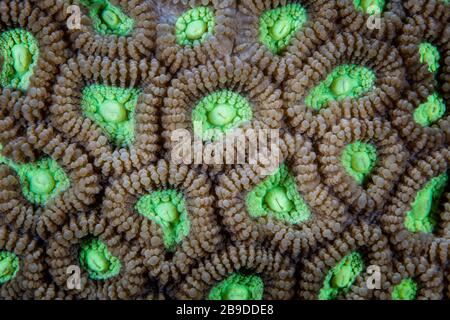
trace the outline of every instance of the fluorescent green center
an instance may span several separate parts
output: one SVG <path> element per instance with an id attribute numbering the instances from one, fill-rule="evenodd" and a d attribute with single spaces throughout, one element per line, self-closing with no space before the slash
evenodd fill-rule
<path id="1" fill-rule="evenodd" d="M 112 5 L 108 0 L 81 0 L 81 3 L 89 9 L 89 15 L 92 21 L 93 26 L 96 31 L 102 35 L 109 35 L 126 36 L 130 35 L 134 27 L 134 20 L 127 16 L 120 7 Z"/>
<path id="2" fill-rule="evenodd" d="M 444 173 L 439 176 L 433 178 L 418 192 L 409 212 L 406 214 L 405 227 L 411 232 L 417 232 L 432 233 L 437 224 L 437 212 L 439 205 L 439 201 L 445 189 L 447 183 L 448 177 L 446 173 Z"/>
<path id="3" fill-rule="evenodd" d="M 103 102 L 99 107 L 99 113 L 103 118 L 105 121 L 113 123 L 119 123 L 124 121 L 127 120 L 127 112 L 124 106 L 116 101 L 106 100 L 108 101 Z"/>
<path id="4" fill-rule="evenodd" d="M 215 126 L 223 126 L 228 124 L 232 122 L 236 116 L 236 111 L 233 106 L 232 106 L 225 104 L 220 104 L 213 108 L 214 109 L 209 112 L 208 113 L 208 119 L 211 124 Z"/>
<path id="5" fill-rule="evenodd" d="M 28 71 L 32 61 L 32 57 L 30 52 L 29 51 L 27 46 L 23 44 L 17 44 L 12 48 L 13 66 L 17 73 L 22 74 L 26 73 Z"/>
<path id="6" fill-rule="evenodd" d="M 168 251 L 173 251 L 178 244 L 189 234 L 190 227 L 190 223 L 183 194 L 171 189 L 167 190 L 158 190 L 146 195 L 140 197 L 135 206 L 138 213 L 155 222 L 162 228 L 164 245 Z"/>
<path id="7" fill-rule="evenodd" d="M 267 205 L 272 211 L 277 212 L 288 212 L 292 210 L 294 205 L 293 204 L 293 203 L 288 197 L 285 187 L 277 186 L 268 191 L 264 199 Z"/>
<path id="8" fill-rule="evenodd" d="M 105 280 L 117 276 L 119 273 L 121 268 L 121 264 L 119 259 L 111 254 L 108 249 L 106 245 L 101 241 L 97 239 L 89 239 L 82 242 L 79 258 L 81 267 L 82 267 L 89 273 L 89 277 L 94 280 Z"/>
<path id="9" fill-rule="evenodd" d="M 354 6 L 363 12 L 367 14 L 372 15 L 379 13 L 381 13 L 384 9 L 385 4 L 385 0 L 354 0 Z"/>
<path id="10" fill-rule="evenodd" d="M 250 216 L 256 218 L 269 215 L 274 217 L 279 220 L 294 224 L 298 224 L 307 220 L 311 214 L 309 207 L 299 193 L 297 187 L 295 180 L 288 171 L 286 165 L 281 165 L 276 172 L 254 187 L 248 194 L 246 200 L 247 209 Z"/>
<path id="11" fill-rule="evenodd" d="M 372 71 L 365 67 L 353 65 L 342 65 L 337 67 L 328 75 L 326 79 L 313 88 L 308 95 L 305 100 L 307 106 L 315 110 L 319 110 L 325 106 L 329 101 L 339 101 L 345 98 L 350 98 L 355 99 L 360 97 L 365 93 L 372 89 L 376 80 L 375 75 Z"/>
<path id="12" fill-rule="evenodd" d="M 340 269 L 336 271 L 331 280 L 331 284 L 333 288 L 341 289 L 346 287 L 350 284 L 353 277 L 353 270 L 351 266 L 352 265 L 346 264 L 348 265 L 343 265 Z"/>
<path id="13" fill-rule="evenodd" d="M 39 205 L 45 205 L 47 201 L 53 198 L 70 187 L 70 181 L 63 169 L 59 166 L 57 162 L 50 158 L 44 158 L 34 163 L 20 164 L 14 162 L 0 155 L 0 163 L 4 163 L 11 167 L 17 174 L 20 180 L 22 187 L 22 192 L 25 198 L 32 203 Z"/>
<path id="14" fill-rule="evenodd" d="M 224 300 L 248 300 L 250 293 L 247 287 L 243 285 L 236 283 L 232 284 L 230 284 L 226 289 L 223 296 Z"/>
<path id="15" fill-rule="evenodd" d="M 330 87 L 330 89 L 333 93 L 336 96 L 349 95 L 352 91 L 355 85 L 357 85 L 356 81 L 348 76 L 349 75 L 343 75 L 336 77 L 333 81 Z"/>
<path id="16" fill-rule="evenodd" d="M 104 273 L 108 270 L 109 266 L 109 262 L 108 261 L 102 252 L 95 249 L 88 249 L 86 253 L 86 261 L 88 268 L 94 272 L 99 273 Z"/>
<path id="17" fill-rule="evenodd" d="M 423 103 L 417 107 L 413 114 L 413 119 L 414 117 L 415 122 L 425 127 L 429 126 L 441 118 L 445 114 L 446 110 L 446 106 L 444 100 L 436 93 L 431 94 L 433 95 L 428 96 L 427 101 Z"/>
<path id="18" fill-rule="evenodd" d="M 134 140 L 134 131 L 135 121 L 134 116 L 140 92 L 138 89 L 130 89 L 101 85 L 89 85 L 83 89 L 82 93 L 81 108 L 85 116 L 97 123 L 104 131 L 110 140 L 117 146 L 129 146 Z"/>
<path id="19" fill-rule="evenodd" d="M 289 20 L 285 18 L 279 18 L 270 29 L 270 33 L 273 39 L 278 40 L 282 39 L 287 36 L 290 32 L 291 28 L 291 24 Z"/>
<path id="20" fill-rule="evenodd" d="M 271 51 L 275 54 L 279 54 L 289 43 L 290 40 L 307 20 L 306 10 L 298 3 L 290 3 L 285 6 L 281 6 L 277 8 L 265 11 L 260 17 L 259 36 L 260 41 Z"/>
<path id="21" fill-rule="evenodd" d="M 356 180 L 358 184 L 362 184 L 370 173 L 371 173 L 375 165 L 377 160 L 377 156 L 376 147 L 370 144 L 357 141 L 347 145 L 344 149 L 342 153 L 341 160 L 346 172 Z"/>
<path id="22" fill-rule="evenodd" d="M 200 20 L 194 20 L 196 21 L 189 22 L 186 28 L 186 35 L 189 40 L 197 40 L 201 38 L 203 34 L 207 31 L 207 25 L 204 21 Z"/>
<path id="23" fill-rule="evenodd" d="M 29 175 L 29 180 L 30 188 L 31 192 L 41 195 L 47 195 L 51 193 L 55 187 L 56 183 L 51 173 L 48 169 L 38 169 Z"/>
<path id="24" fill-rule="evenodd" d="M 194 133 L 205 141 L 214 141 L 220 139 L 231 130 L 238 127 L 244 123 L 251 120 L 253 115 L 251 106 L 247 100 L 239 94 L 231 91 L 224 90 L 212 93 L 201 99 L 192 111 L 192 118 Z"/>
<path id="25" fill-rule="evenodd" d="M 213 300 L 261 300 L 263 296 L 264 285 L 260 277 L 256 275 L 244 275 L 240 273 L 234 273 L 224 280 L 214 286 L 211 290 L 208 296 L 208 299 Z"/>
<path id="26" fill-rule="evenodd" d="M 108 9 L 106 9 L 102 11 L 101 17 L 104 23 L 105 23 L 112 29 L 116 29 L 119 25 L 121 21 L 117 14 L 110 10 Z"/>
<path id="27" fill-rule="evenodd" d="M 420 61 L 422 63 L 426 63 L 428 66 L 428 70 L 433 73 L 437 71 L 439 67 L 440 54 L 437 48 L 430 43 L 424 42 L 419 45 L 419 49 Z"/>
<path id="28" fill-rule="evenodd" d="M 395 286 L 392 292 L 392 299 L 395 300 L 413 300 L 416 298 L 417 290 L 417 285 L 415 281 L 411 279 L 407 278 L 409 279 L 403 279 L 399 284 Z"/>
<path id="29" fill-rule="evenodd" d="M 3 32 L 0 36 L 0 54 L 3 59 L 3 65 L 1 66 L 0 79 L 0 85 L 3 87 L 8 87 L 25 91 L 29 85 L 31 76 L 33 75 L 33 70 L 37 63 L 39 54 L 38 42 L 31 33 L 22 29 L 15 29 Z"/>
<path id="30" fill-rule="evenodd" d="M 2 284 L 10 280 L 15 277 L 19 269 L 19 261 L 18 257 L 14 254 L 10 252 L 4 251 L 0 251 L 0 284 Z"/>
<path id="31" fill-rule="evenodd" d="M 185 45 L 190 46 L 200 44 L 213 34 L 215 23 L 214 12 L 208 7 L 202 6 L 198 6 L 187 11 L 177 19 L 175 26 L 175 32 L 176 40 L 179 45 Z"/>
<path id="32" fill-rule="evenodd" d="M 168 223 L 174 223 L 179 219 L 179 215 L 177 209 L 175 205 L 169 202 L 164 202 L 159 204 L 158 204 L 155 209 L 155 214 L 159 216 L 160 218 Z"/>
<path id="33" fill-rule="evenodd" d="M 364 267 L 364 263 L 361 254 L 357 252 L 353 252 L 346 256 L 329 271 L 326 276 L 324 280 L 324 284 L 322 288 L 319 293 L 319 300 L 331 300 L 336 298 L 339 294 L 347 292 L 354 282 L 359 274 L 363 271 Z"/>

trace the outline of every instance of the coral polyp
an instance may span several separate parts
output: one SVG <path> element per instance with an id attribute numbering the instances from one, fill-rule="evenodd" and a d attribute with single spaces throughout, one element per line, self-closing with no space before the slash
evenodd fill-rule
<path id="1" fill-rule="evenodd" d="M 203 300 L 238 301 L 222 306 L 235 314 L 276 314 L 275 307 L 257 300 L 450 300 L 450 1 L 446 0 L 0 0 L 0 300 Z M 177 315 L 203 310 L 183 304 Z M 300 305 L 298 316 L 306 315 Z"/>

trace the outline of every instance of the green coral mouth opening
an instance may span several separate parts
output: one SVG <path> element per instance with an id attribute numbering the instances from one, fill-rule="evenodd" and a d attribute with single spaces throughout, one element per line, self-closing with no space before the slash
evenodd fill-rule
<path id="1" fill-rule="evenodd" d="M 202 6 L 198 6 L 187 11 L 178 18 L 175 25 L 175 35 L 177 44 L 182 45 L 191 46 L 199 44 L 206 40 L 210 36 L 213 34 L 215 23 L 215 19 L 214 12 L 208 7 Z"/>
<path id="2" fill-rule="evenodd" d="M 33 68 L 37 65 L 39 54 L 38 42 L 31 33 L 23 29 L 16 29 L 12 30 L 6 31 L 0 35 L 0 54 L 3 58 L 3 63 L 0 75 L 0 85 L 3 87 L 7 87 L 24 91 L 29 87 L 30 79 L 33 74 Z"/>
<path id="3" fill-rule="evenodd" d="M 44 158 L 34 163 L 18 164 L 0 155 L 0 163 L 3 163 L 9 166 L 16 171 L 22 186 L 22 192 L 25 198 L 31 203 L 39 205 L 45 205 L 50 200 L 66 190 L 70 187 L 70 181 L 64 170 L 60 167 L 56 161 L 50 158 Z"/>
<path id="4" fill-rule="evenodd" d="M 227 278 L 214 286 L 211 290 L 208 296 L 208 300 L 262 300 L 264 288 L 264 285 L 262 280 L 259 276 L 255 275 L 244 275 L 240 273 L 234 273 Z"/>
<path id="5" fill-rule="evenodd" d="M 192 121 L 195 134 L 204 141 L 215 141 L 221 138 L 231 130 L 236 128 L 246 122 L 251 120 L 253 116 L 252 109 L 249 102 L 244 97 L 237 93 L 226 90 L 222 90 L 210 94 L 201 99 L 192 111 Z"/>
<path id="6" fill-rule="evenodd" d="M 353 0 L 354 6 L 359 10 L 367 14 L 371 15 L 378 14 L 382 12 L 383 12 L 385 5 L 385 0 Z"/>
<path id="7" fill-rule="evenodd" d="M 355 142 L 347 145 L 344 149 L 342 153 L 341 160 L 346 172 L 356 180 L 358 184 L 362 184 L 370 173 L 371 173 L 377 161 L 377 153 L 375 145 L 360 142 L 359 140 Z"/>
<path id="8" fill-rule="evenodd" d="M 134 25 L 134 20 L 129 17 L 118 7 L 113 5 L 107 0 L 81 0 L 81 3 L 89 9 L 89 16 L 91 17 L 94 29 L 99 33 L 103 35 L 110 35 L 127 36 L 133 31 Z"/>
<path id="9" fill-rule="evenodd" d="M 2 284 L 14 278 L 19 270 L 19 258 L 13 253 L 5 251 L 1 251 L 0 254 L 0 284 Z"/>
<path id="10" fill-rule="evenodd" d="M 295 3 L 291 3 L 277 8 L 265 11 L 260 17 L 259 28 L 259 36 L 260 42 L 264 44 L 272 53 L 279 54 L 289 43 L 291 39 L 307 20 L 307 14 L 305 9 L 299 4 Z"/>
<path id="11" fill-rule="evenodd" d="M 121 264 L 119 259 L 111 254 L 108 250 L 107 246 L 101 241 L 93 238 L 83 241 L 79 255 L 80 265 L 89 273 L 89 277 L 94 280 L 105 280 L 113 277 L 119 274 L 121 268 Z"/>
<path id="12" fill-rule="evenodd" d="M 339 101 L 345 98 L 358 98 L 373 88 L 376 78 L 375 74 L 369 69 L 365 67 L 353 65 L 340 65 L 333 70 L 327 77 L 327 78 L 311 90 L 311 91 L 306 98 L 305 102 L 307 106 L 317 111 L 324 107 L 329 101 Z"/>
<path id="13" fill-rule="evenodd" d="M 409 278 L 407 279 L 403 279 L 399 284 L 395 286 L 392 292 L 392 299 L 395 300 L 413 300 L 416 298 L 417 290 L 417 283 L 413 280 Z"/>
<path id="14" fill-rule="evenodd" d="M 319 300 L 331 300 L 336 298 L 339 294 L 347 292 L 354 282 L 359 274 L 363 271 L 364 267 L 364 262 L 361 254 L 357 252 L 353 252 L 346 256 L 329 271 L 326 276 L 324 280 L 324 284 L 319 293 Z"/>
<path id="15" fill-rule="evenodd" d="M 138 200 L 135 206 L 136 210 L 143 216 L 156 222 L 161 227 L 163 234 L 163 239 L 165 247 L 168 251 L 174 251 L 175 247 L 189 234 L 190 224 L 183 194 L 171 189 L 167 190 L 159 190 L 143 196 Z"/>
<path id="16" fill-rule="evenodd" d="M 415 232 L 432 233 L 437 225 L 437 212 L 439 205 L 439 201 L 445 189 L 448 179 L 447 173 L 444 173 L 430 180 L 417 194 L 409 212 L 406 213 L 405 226 L 410 232 Z"/>
<path id="17" fill-rule="evenodd" d="M 101 85 L 91 85 L 84 88 L 82 95 L 81 105 L 84 115 L 95 122 L 105 131 L 108 138 L 112 140 L 117 146 L 122 147 L 130 145 L 134 140 L 134 130 L 135 122 L 134 117 L 140 91 L 139 89 L 130 89 Z"/>
<path id="18" fill-rule="evenodd" d="M 446 111 L 446 106 L 444 100 L 437 93 L 433 93 L 433 94 L 427 97 L 427 101 L 419 105 L 416 109 L 413 114 L 414 121 L 424 127 L 429 126 L 441 118 L 442 118 Z"/>
<path id="19" fill-rule="evenodd" d="M 437 71 L 439 67 L 440 54 L 437 48 L 430 43 L 426 42 L 419 44 L 419 48 L 420 62 L 428 65 L 428 70 L 433 73 Z"/>
<path id="20" fill-rule="evenodd" d="M 298 192 L 295 180 L 289 172 L 286 165 L 282 164 L 276 172 L 254 187 L 248 194 L 246 200 L 246 205 L 250 216 L 255 218 L 269 215 L 279 220 L 293 224 L 297 224 L 305 221 L 310 217 L 311 213 L 309 208 L 305 201 Z"/>

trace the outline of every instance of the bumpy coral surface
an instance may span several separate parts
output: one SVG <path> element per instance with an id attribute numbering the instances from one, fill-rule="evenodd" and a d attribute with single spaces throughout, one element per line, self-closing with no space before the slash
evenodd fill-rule
<path id="1" fill-rule="evenodd" d="M 0 299 L 264 300 L 269 299 L 333 300 L 450 300 L 450 2 L 441 0 L 0 0 Z"/>

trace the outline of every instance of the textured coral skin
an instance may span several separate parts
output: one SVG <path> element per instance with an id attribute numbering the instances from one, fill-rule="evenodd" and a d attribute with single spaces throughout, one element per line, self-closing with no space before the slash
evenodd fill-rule
<path id="1" fill-rule="evenodd" d="M 52 90 L 53 81 L 58 73 L 60 65 L 66 62 L 68 54 L 66 49 L 67 43 L 65 36 L 65 32 L 53 19 L 50 15 L 36 7 L 29 1 L 1 1 L 0 4 L 1 11 L 5 13 L 0 20 L 0 33 L 15 28 L 20 28 L 31 33 L 37 42 L 39 47 L 39 57 L 37 63 L 29 80 L 30 82 L 26 92 L 9 88 L 2 88 L 1 93 L 1 98 L 5 97 L 9 102 L 11 94 L 15 96 L 19 99 L 15 104 L 10 106 L 7 111 L 10 115 L 22 121 L 27 121 L 33 124 L 43 120 L 45 116 L 46 103 Z"/>
<path id="2" fill-rule="evenodd" d="M 233 17 L 236 0 L 162 0 L 155 3 L 158 16 L 156 30 L 157 34 L 156 43 L 156 57 L 166 65 L 170 72 L 174 73 L 181 69 L 193 67 L 216 60 L 220 60 L 226 55 L 231 53 L 236 32 Z M 200 44 L 192 46 L 181 46 L 176 43 L 176 38 L 174 33 L 176 20 L 183 13 L 197 6 L 207 6 L 214 12 L 215 18 L 215 24 L 213 34 Z"/>
<path id="3" fill-rule="evenodd" d="M 19 86 L 0 86 L 0 157 L 0 189 L 0 300 L 13 299 L 121 300 L 208 299 L 241 297 L 271 299 L 395 300 L 404 297 L 419 300 L 450 300 L 450 189 L 448 180 L 431 191 L 430 182 L 450 175 L 450 5 L 448 0 L 384 0 L 381 15 L 366 13 L 366 0 L 0 0 L 0 41 L 20 29 L 35 39 L 39 58 L 27 69 L 30 58 L 21 46 L 11 49 L 20 39 L 10 42 L 5 57 L 0 53 L 0 73 L 4 70 L 13 78 L 31 75 Z M 44 201 L 34 201 L 11 164 L 31 165 L 47 157 L 56 162 L 71 183 Z M 231 152 L 250 157 L 250 146 L 239 142 L 221 154 L 213 148 L 238 128 L 245 131 L 269 129 L 279 134 L 279 141 L 269 136 L 269 144 L 279 147 L 270 166 L 260 158 L 254 163 L 228 163 L 226 158 Z M 207 121 L 202 130 L 221 129 L 217 137 L 200 136 L 204 161 L 198 164 L 195 152 L 178 160 L 179 145 L 171 137 L 181 128 L 191 143 L 199 134 L 192 119 Z M 94 86 L 123 89 L 120 94 L 90 95 L 83 101 L 84 89 Z M 373 265 L 381 268 L 380 289 L 367 288 Z M 81 289 L 71 287 L 69 267 L 81 267 Z M 37 195 L 52 187 L 43 174 L 33 182 Z M 345 153 L 352 146 L 369 146 L 366 156 Z M 86 244 L 94 238 L 104 244 L 101 250 L 87 250 Z M 205 157 L 212 149 L 223 163 L 209 162 Z M 305 10 L 284 17 L 280 12 L 301 6 Z M 120 108 L 135 101 L 127 92 L 138 94 L 134 110 Z M 116 17 L 109 11 L 107 1 L 123 14 Z M 443 103 L 423 105 L 432 97 L 439 97 Z M 196 15 L 200 11 L 208 15 L 204 26 Z M 279 24 L 266 18 L 276 9 Z M 274 180 L 266 179 L 279 168 L 284 168 Z M 77 6 L 80 10 L 80 27 L 75 27 Z M 222 92 L 232 92 L 235 98 L 223 99 Z M 98 16 L 92 17 L 91 6 L 98 8 Z M 349 166 L 364 176 L 349 174 Z M 121 30 L 115 27 L 120 21 L 127 21 Z M 3 257 L 17 257 L 18 265 Z M 288 182 L 276 180 L 289 175 Z M 87 100 L 92 108 L 85 112 Z"/>
<path id="4" fill-rule="evenodd" d="M 69 144 L 63 141 L 62 137 L 54 133 L 52 129 L 39 126 L 29 128 L 24 139 L 19 139 L 9 144 L 3 149 L 2 154 L 8 156 L 8 150 L 22 148 L 30 153 L 14 159 L 17 163 L 25 163 L 32 162 L 44 156 L 51 157 L 63 169 L 70 181 L 70 187 L 49 200 L 42 206 L 36 206 L 27 201 L 22 194 L 19 179 L 14 171 L 6 165 L 0 165 L 2 183 L 5 187 L 4 192 L 1 197 L 1 223 L 13 226 L 17 230 L 35 235 L 36 234 L 45 239 L 60 227 L 66 223 L 73 210 L 84 210 L 94 203 L 97 195 L 100 191 L 100 178 L 94 169 L 83 149 L 75 144 Z"/>
<path id="5" fill-rule="evenodd" d="M 175 297 L 179 299 L 205 299 L 210 290 L 213 286 L 226 278 L 231 274 L 244 268 L 249 273 L 255 272 L 261 276 L 264 286 L 264 300 L 281 299 L 288 299 L 292 297 L 294 293 L 293 287 L 295 282 L 294 277 L 294 265 L 290 259 L 282 256 L 279 252 L 269 250 L 263 247 L 250 245 L 250 246 L 237 243 L 236 245 L 227 244 L 224 248 L 203 259 L 198 266 L 192 270 L 190 275 L 186 277 L 184 281 L 171 289 Z"/>
<path id="6" fill-rule="evenodd" d="M 248 192 L 265 178 L 258 174 L 258 166 L 239 166 L 218 177 L 218 184 L 216 188 L 216 192 L 219 199 L 218 204 L 223 223 L 233 239 L 249 243 L 265 240 L 269 240 L 273 246 L 282 252 L 287 252 L 296 258 L 300 253 L 306 254 L 328 239 L 332 239 L 335 234 L 341 232 L 349 219 L 346 207 L 335 198 L 324 184 L 318 173 L 318 163 L 311 142 L 299 135 L 295 137 L 288 135 L 283 138 L 286 148 L 281 157 L 295 179 L 298 191 L 305 201 L 312 213 L 310 218 L 304 222 L 294 225 L 280 221 L 269 216 L 252 218 L 247 211 L 245 203 Z"/>
<path id="7" fill-rule="evenodd" d="M 299 298 L 308 300 L 317 299 L 327 272 L 330 269 L 345 256 L 352 252 L 359 252 L 362 256 L 366 267 L 370 265 L 376 265 L 380 267 L 381 271 L 381 287 L 383 287 L 388 280 L 387 275 L 392 272 L 392 264 L 393 254 L 389 246 L 387 238 L 383 235 L 379 227 L 365 221 L 357 221 L 344 232 L 327 246 L 319 250 L 311 256 L 306 258 L 301 263 L 300 278 L 300 285 L 298 293 Z M 369 274 L 365 268 L 356 278 L 352 285 L 347 292 L 339 294 L 335 299 L 371 299 L 374 291 L 367 289 L 366 282 Z"/>
<path id="8" fill-rule="evenodd" d="M 183 275 L 188 273 L 190 268 L 197 260 L 215 251 L 221 240 L 220 228 L 217 222 L 212 206 L 215 200 L 208 177 L 203 174 L 199 174 L 185 166 L 177 166 L 161 159 L 156 164 L 146 167 L 141 170 L 122 177 L 106 189 L 103 205 L 102 214 L 118 236 L 124 241 L 135 241 L 139 246 L 140 253 L 145 259 L 145 264 L 152 276 L 157 277 L 159 282 L 164 284 L 171 280 L 178 280 Z M 172 254 L 166 255 L 162 229 L 157 223 L 139 214 L 135 208 L 136 203 L 140 197 L 153 191 L 167 189 L 176 189 L 185 196 L 185 204 L 190 225 L 189 235 L 179 243 Z"/>
<path id="9" fill-rule="evenodd" d="M 296 130 L 309 136 L 323 135 L 328 128 L 343 118 L 353 118 L 372 119 L 378 115 L 384 115 L 386 111 L 394 106 L 394 102 L 398 99 L 405 85 L 404 69 L 397 50 L 386 42 L 365 38 L 358 34 L 341 33 L 314 52 L 308 63 L 303 66 L 295 76 L 286 81 L 283 96 L 286 102 L 286 113 L 289 124 Z M 305 100 L 310 90 L 323 81 L 332 70 L 339 65 L 348 63 L 366 67 L 375 72 L 376 80 L 374 88 L 357 99 L 346 99 L 339 101 L 331 101 L 317 112 L 307 106 Z"/>
<path id="10" fill-rule="evenodd" d="M 156 60 L 147 61 L 143 60 L 138 62 L 134 61 L 101 59 L 100 57 L 86 57 L 81 55 L 71 60 L 62 68 L 62 72 L 55 87 L 53 98 L 53 104 L 50 108 L 50 119 L 53 125 L 68 138 L 73 139 L 86 147 L 87 152 L 95 159 L 94 164 L 101 169 L 105 176 L 121 174 L 142 166 L 156 160 L 159 148 L 157 131 L 159 130 L 157 109 L 160 105 L 165 94 L 165 85 L 169 79 L 164 70 Z M 81 96 L 80 91 L 90 84 L 101 84 L 133 89 L 134 88 L 141 89 L 135 109 L 135 140 L 128 148 L 116 147 L 108 140 L 106 135 L 98 125 L 84 115 L 79 107 Z M 102 70 L 101 75 L 98 70 Z"/>
<path id="11" fill-rule="evenodd" d="M 404 216 L 410 209 L 416 195 L 419 190 L 432 178 L 447 171 L 450 157 L 448 147 L 444 147 L 429 154 L 426 154 L 411 163 L 399 183 L 399 187 L 387 206 L 386 214 L 380 216 L 380 220 L 382 228 L 389 236 L 394 247 L 405 254 L 412 253 L 419 255 L 424 252 L 432 257 L 432 261 L 440 261 L 444 263 L 448 261 L 449 247 L 448 210 L 448 191 L 445 191 L 439 206 L 437 213 L 439 217 L 437 227 L 435 231 L 431 233 L 413 233 L 407 230 L 404 224 Z"/>

